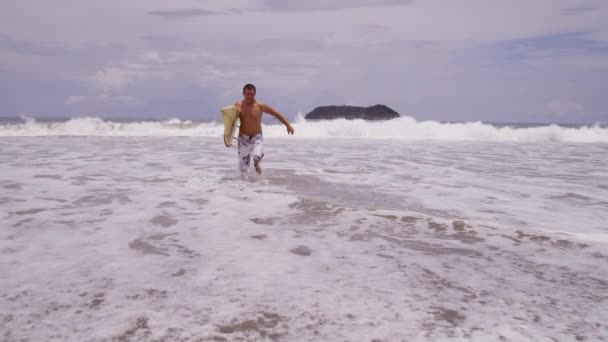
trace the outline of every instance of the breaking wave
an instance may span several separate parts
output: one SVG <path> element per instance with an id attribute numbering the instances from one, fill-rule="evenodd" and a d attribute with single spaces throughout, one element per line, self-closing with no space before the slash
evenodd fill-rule
<path id="1" fill-rule="evenodd" d="M 483 122 L 443 123 L 435 121 L 418 121 L 413 118 L 405 116 L 393 120 L 381 121 L 348 120 L 342 119 L 327 121 L 306 121 L 300 115 L 293 125 L 298 138 L 353 138 L 376 139 L 418 140 L 475 141 L 514 142 L 569 142 L 608 143 L 608 129 L 598 124 L 575 127 L 565 127 L 554 124 L 532 127 L 505 126 L 501 127 Z M 20 122 L 8 122 L 0 123 L 0 136 L 173 136 L 221 137 L 223 133 L 223 125 L 220 121 L 204 122 L 176 119 L 160 121 L 119 122 L 92 117 L 83 117 L 60 121 L 47 122 L 25 117 Z M 281 124 L 265 124 L 263 129 L 265 137 L 286 137 L 286 130 Z"/>

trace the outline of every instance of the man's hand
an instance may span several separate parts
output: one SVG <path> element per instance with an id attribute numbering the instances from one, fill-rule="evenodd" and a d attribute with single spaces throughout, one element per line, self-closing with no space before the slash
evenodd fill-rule
<path id="1" fill-rule="evenodd" d="M 287 125 L 285 126 L 287 126 L 287 130 L 288 134 L 289 134 L 293 135 L 294 133 L 294 128 L 289 124 Z"/>

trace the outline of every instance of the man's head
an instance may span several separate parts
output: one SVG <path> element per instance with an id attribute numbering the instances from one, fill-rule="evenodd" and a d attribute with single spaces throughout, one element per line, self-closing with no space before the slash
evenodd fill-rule
<path id="1" fill-rule="evenodd" d="M 243 88 L 243 91 L 244 101 L 248 103 L 251 103 L 255 101 L 256 89 L 254 85 L 249 83 L 250 84 L 246 84 Z"/>

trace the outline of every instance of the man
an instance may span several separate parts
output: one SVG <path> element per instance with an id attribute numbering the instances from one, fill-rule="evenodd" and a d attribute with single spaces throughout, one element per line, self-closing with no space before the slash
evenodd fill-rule
<path id="1" fill-rule="evenodd" d="M 250 164 L 250 159 L 253 158 L 256 171 L 259 174 L 263 173 L 260 164 L 264 155 L 263 150 L 262 119 L 262 114 L 265 112 L 275 117 L 286 126 L 288 134 L 294 135 L 294 129 L 290 124 L 283 116 L 283 115 L 271 107 L 255 99 L 256 93 L 256 87 L 252 84 L 246 84 L 243 88 L 243 93 L 244 99 L 234 104 L 239 109 L 240 115 L 240 124 L 238 142 L 238 147 L 239 167 L 242 172 L 247 172 Z"/>

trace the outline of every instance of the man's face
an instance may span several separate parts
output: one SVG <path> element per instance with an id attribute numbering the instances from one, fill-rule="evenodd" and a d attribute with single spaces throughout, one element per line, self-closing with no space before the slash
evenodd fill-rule
<path id="1" fill-rule="evenodd" d="M 251 89 L 245 89 L 243 92 L 245 102 L 251 103 L 252 102 L 255 100 L 255 96 L 256 94 L 255 90 Z"/>

